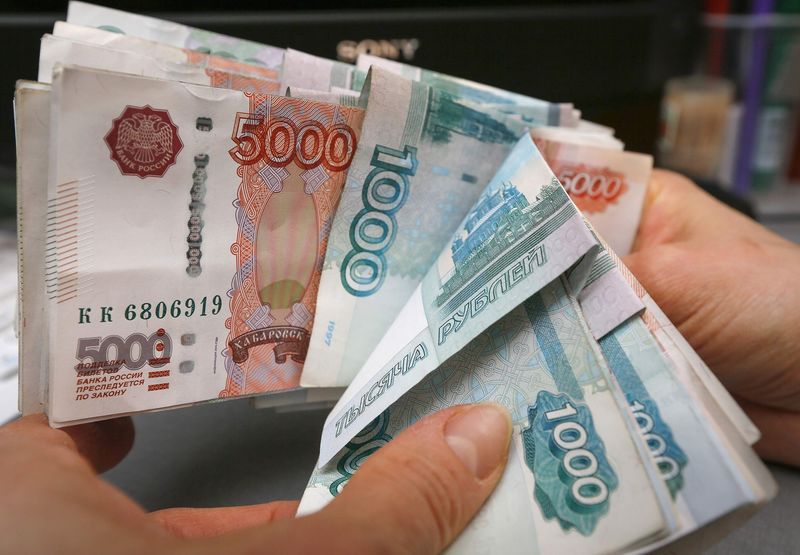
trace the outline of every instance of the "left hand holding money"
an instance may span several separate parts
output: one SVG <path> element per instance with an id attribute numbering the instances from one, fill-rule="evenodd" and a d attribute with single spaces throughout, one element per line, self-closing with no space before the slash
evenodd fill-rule
<path id="1" fill-rule="evenodd" d="M 505 465 L 511 429 L 510 419 L 504 408 L 490 405 L 458 405 L 431 415 L 410 427 L 368 460 L 335 501 L 316 514 L 294 520 L 296 501 L 280 501 L 261 505 L 198 509 L 186 508 L 168 509 L 148 514 L 133 501 L 95 474 L 114 466 L 129 451 L 134 435 L 129 418 L 81 425 L 58 430 L 49 428 L 43 414 L 32 415 L 0 428 L 0 485 L 4 501 L 0 509 L 0 534 L 9 553 L 224 553 L 234 555 L 248 553 L 436 553 L 448 545 L 469 522 L 499 481 Z"/>
<path id="2" fill-rule="evenodd" d="M 625 258 L 625 263 L 742 406 L 761 431 L 763 439 L 754 446 L 762 458 L 800 467 L 800 452 L 796 447 L 800 437 L 800 374 L 797 363 L 800 351 L 796 333 L 800 325 L 800 295 L 793 286 L 800 271 L 800 248 L 712 198 L 683 176 L 671 172 L 655 170 L 649 187 L 641 222 L 632 254 Z"/>

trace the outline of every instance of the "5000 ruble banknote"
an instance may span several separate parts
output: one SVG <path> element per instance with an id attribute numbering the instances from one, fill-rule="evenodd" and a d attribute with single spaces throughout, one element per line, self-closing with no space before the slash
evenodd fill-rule
<path id="1" fill-rule="evenodd" d="M 42 262 L 47 300 L 41 333 L 49 374 L 49 415 L 54 424 L 297 386 L 308 343 L 317 299 L 319 273 L 332 218 L 359 139 L 363 110 L 304 100 L 238 92 L 69 67 L 54 71 L 47 191 L 46 259 Z"/>

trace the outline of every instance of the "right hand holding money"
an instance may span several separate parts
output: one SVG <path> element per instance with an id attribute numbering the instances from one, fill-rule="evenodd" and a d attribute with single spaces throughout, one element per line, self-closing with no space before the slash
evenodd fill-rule
<path id="1" fill-rule="evenodd" d="M 96 475 L 121 461 L 134 441 L 129 418 L 78 425 L 61 431 L 49 428 L 43 415 L 31 415 L 0 429 L 0 488 L 4 493 L 0 516 L 0 535 L 5 553 L 132 553 L 241 555 L 256 553 L 304 554 L 309 553 L 437 553 L 450 543 L 472 518 L 501 477 L 508 450 L 510 424 L 506 410 L 495 405 L 454 406 L 427 418 L 407 430 L 365 466 L 335 503 L 310 517 L 294 519 L 296 502 L 286 501 L 238 507 L 168 509 L 149 513 Z"/>

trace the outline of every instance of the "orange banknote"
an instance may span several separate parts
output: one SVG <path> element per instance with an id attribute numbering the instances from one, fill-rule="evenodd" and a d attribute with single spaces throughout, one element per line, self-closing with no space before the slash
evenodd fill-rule
<path id="1" fill-rule="evenodd" d="M 355 153 L 363 113 L 359 110 L 288 98 L 250 95 L 250 113 L 237 115 L 232 138 L 236 145 L 229 154 L 239 163 L 241 182 L 235 202 L 238 235 L 230 250 L 236 258 L 237 270 L 229 292 L 231 317 L 225 324 L 230 330 L 226 360 L 228 378 L 223 397 L 297 386 L 308 346 L 313 323 L 321 269 L 332 219 L 340 197 L 346 173 Z"/>

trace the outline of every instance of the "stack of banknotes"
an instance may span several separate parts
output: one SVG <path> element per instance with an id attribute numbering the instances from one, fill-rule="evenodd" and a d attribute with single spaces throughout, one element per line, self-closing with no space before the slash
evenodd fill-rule
<path id="1" fill-rule="evenodd" d="M 42 38 L 38 82 L 19 81 L 14 99 L 18 155 L 21 403 L 23 413 L 46 411 L 54 427 L 230 397 L 302 392 L 301 402 L 339 398 L 325 424 L 317 462 L 299 512 L 314 512 L 334 498 L 366 459 L 396 434 L 426 414 L 459 403 L 493 401 L 508 407 L 515 425 L 508 466 L 497 490 L 452 548 L 452 552 L 529 553 L 650 551 L 675 541 L 708 543 L 775 495 L 775 484 L 751 448 L 759 432 L 620 260 L 631 249 L 652 167 L 651 157 L 626 151 L 611 129 L 584 120 L 573 104 L 549 102 L 365 54 L 353 65 L 74 1 L 66 19 Z"/>

